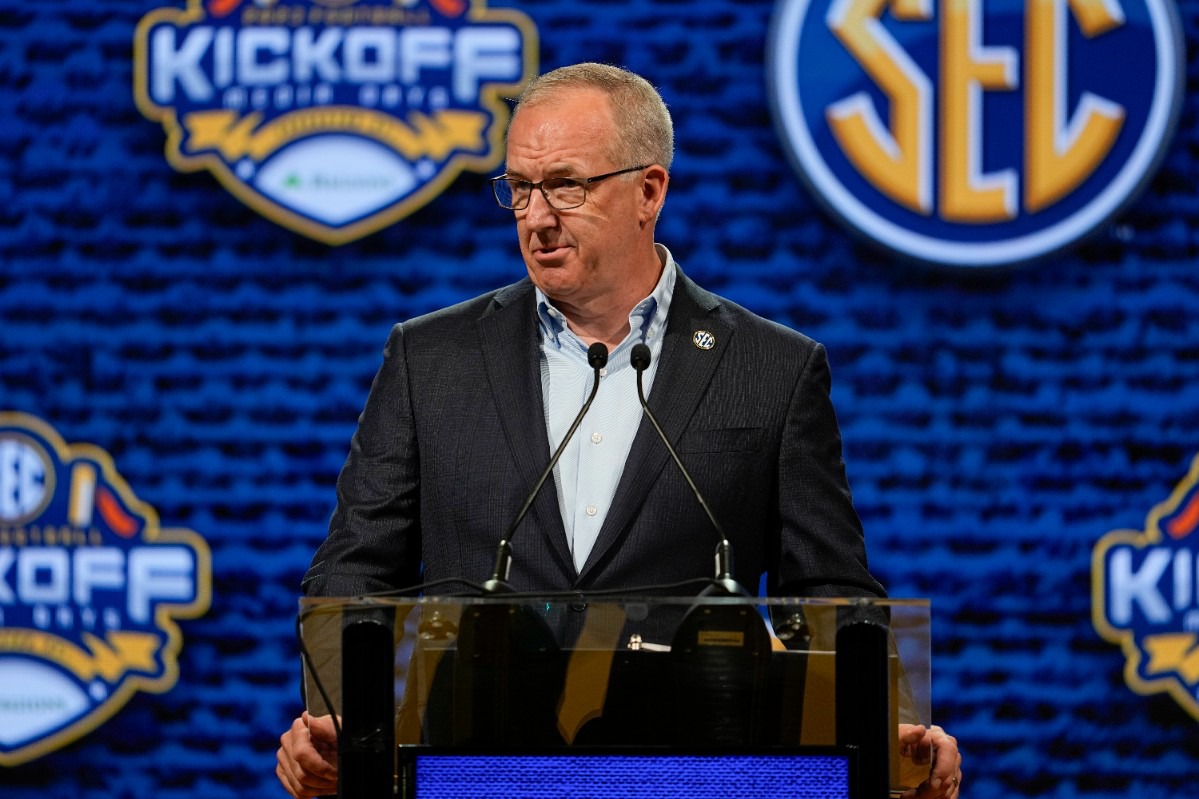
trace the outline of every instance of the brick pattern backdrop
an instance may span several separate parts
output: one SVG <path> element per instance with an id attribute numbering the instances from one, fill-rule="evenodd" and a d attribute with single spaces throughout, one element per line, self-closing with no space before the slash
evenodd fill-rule
<path id="1" fill-rule="evenodd" d="M 1199 142 L 1195 132 L 1199 97 L 1191 90 L 1164 167 L 1133 206 L 1082 246 L 1037 267 L 963 272 L 905 264 L 858 243 L 822 213 L 786 162 L 767 110 L 763 51 L 773 3 L 766 0 L 525 1 L 518 4 L 540 28 L 543 69 L 586 58 L 626 65 L 658 83 L 677 118 L 679 151 L 659 236 L 700 283 L 828 344 L 852 487 L 866 527 L 873 567 L 895 596 L 930 596 L 934 615 L 934 714 L 962 742 L 969 797 L 1195 797 L 1199 764 L 1199 724 L 1168 697 L 1138 697 L 1124 686 L 1119 648 L 1098 639 L 1090 623 L 1090 558 L 1096 540 L 1113 528 L 1140 529 L 1149 508 L 1166 498 L 1199 450 Z M 138 19 L 166 0 L 0 0 L 0 407 L 43 417 L 69 442 L 92 442 L 111 452 L 118 470 L 167 525 L 193 528 L 210 543 L 213 566 L 212 610 L 184 623 L 179 685 L 166 695 L 138 694 L 116 717 L 65 749 L 0 774 L 0 796 L 182 799 L 283 796 L 272 773 L 277 738 L 299 710 L 293 623 L 299 580 L 326 528 L 336 476 L 391 324 L 515 279 L 522 272 L 509 219 L 491 203 L 484 176 L 464 175 L 431 205 L 389 229 L 339 249 L 315 244 L 250 212 L 205 173 L 179 174 L 166 165 L 162 127 L 141 117 L 132 100 L 132 38 Z M 1187 42 L 1199 42 L 1199 1 L 1182 0 Z M 1192 43 L 1187 68 L 1192 84 L 1199 69 Z"/>

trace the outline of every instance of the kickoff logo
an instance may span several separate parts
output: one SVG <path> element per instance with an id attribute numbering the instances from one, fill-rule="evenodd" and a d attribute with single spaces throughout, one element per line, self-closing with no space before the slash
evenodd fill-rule
<path id="1" fill-rule="evenodd" d="M 1125 681 L 1138 694 L 1166 692 L 1199 721 L 1199 528 L 1199 459 L 1197 455 L 1187 476 L 1168 498 L 1149 512 L 1143 531 L 1117 530 L 1106 534 L 1094 548 L 1092 570 L 1094 627 L 1103 638 L 1121 646 L 1126 656 Z"/>
<path id="2" fill-rule="evenodd" d="M 1122 208 L 1148 179 L 1165 151 L 1181 106 L 1184 80 L 1182 34 L 1172 0 L 1025 0 L 1007 3 L 977 0 L 779 0 L 772 23 L 767 56 L 772 109 L 787 153 L 817 196 L 849 227 L 898 253 L 924 261 L 957 266 L 995 266 L 1043 257 L 1084 237 Z"/>
<path id="3" fill-rule="evenodd" d="M 161 529 L 154 509 L 139 501 L 114 468 L 109 453 L 89 445 L 67 445 L 56 432 L 39 419 L 19 413 L 0 412 L 0 766 L 17 765 L 64 746 L 99 726 L 124 706 L 136 690 L 164 693 L 176 684 L 180 633 L 174 619 L 198 617 L 208 609 L 211 589 L 210 555 L 204 540 L 189 530 Z"/>
<path id="4" fill-rule="evenodd" d="M 157 8 L 142 18 L 135 33 L 135 99 L 141 112 L 167 130 L 167 160 L 179 171 L 209 170 L 237 198 L 276 223 L 333 246 L 361 238 L 413 213 L 439 195 L 461 171 L 491 172 L 500 162 L 509 110 L 503 99 L 536 73 L 537 32 L 527 17 L 513 10 L 487 10 L 484 0 L 189 0 L 188 9 Z"/>

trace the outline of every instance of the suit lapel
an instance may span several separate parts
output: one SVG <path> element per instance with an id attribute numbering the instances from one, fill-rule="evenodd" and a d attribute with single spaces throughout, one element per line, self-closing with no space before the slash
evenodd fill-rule
<path id="1" fill-rule="evenodd" d="M 500 291 L 496 296 L 494 305 L 479 320 L 477 324 L 487 377 L 496 403 L 501 425 L 517 466 L 518 478 L 525 494 L 530 491 L 548 462 L 550 452 L 544 412 L 540 367 L 539 341 L 535 316 L 535 295 L 532 285 L 526 280 Z M 531 528 L 542 530 L 547 544 L 569 574 L 574 571 L 553 479 L 549 479 L 542 488 L 529 513 L 513 536 L 529 535 Z M 510 475 L 492 475 L 492 479 L 511 479 Z M 510 518 L 503 521 L 505 527 L 512 522 Z"/>
<path id="2" fill-rule="evenodd" d="M 680 437 L 706 391 L 733 332 L 712 313 L 719 305 L 719 299 L 698 287 L 680 271 L 670 306 L 667 328 L 657 371 L 648 399 L 649 406 L 673 446 L 677 446 Z M 593 549 L 580 575 L 581 579 L 588 577 L 612 546 L 618 543 L 623 532 L 641 511 L 650 490 L 663 468 L 676 469 L 674 464 L 667 466 L 670 456 L 647 418 L 643 415 L 609 511 Z M 696 332 L 710 333 L 716 341 L 712 349 L 702 349 L 693 342 Z M 637 402 L 635 394 L 629 401 Z"/>

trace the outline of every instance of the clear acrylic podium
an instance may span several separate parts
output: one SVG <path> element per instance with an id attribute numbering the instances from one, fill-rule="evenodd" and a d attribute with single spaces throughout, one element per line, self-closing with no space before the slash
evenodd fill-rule
<path id="1" fill-rule="evenodd" d="M 304 688 L 308 712 L 314 715 L 333 713 L 340 721 L 340 795 L 345 799 L 428 799 L 492 796 L 514 799 L 710 797 L 881 797 L 913 787 L 928 776 L 929 767 L 902 755 L 897 744 L 899 725 L 931 723 L 929 608 L 926 600 L 799 599 L 731 597 L 541 596 L 511 594 L 483 597 L 301 599 L 298 626 L 305 655 Z"/>

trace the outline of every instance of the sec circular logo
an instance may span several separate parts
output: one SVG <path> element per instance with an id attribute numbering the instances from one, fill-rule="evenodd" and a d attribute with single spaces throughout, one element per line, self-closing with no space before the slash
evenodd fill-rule
<path id="1" fill-rule="evenodd" d="M 37 515 L 46 505 L 54 489 L 54 475 L 49 467 L 50 459 L 43 449 L 26 436 L 8 433 L 0 433 L 0 524 L 13 524 Z"/>
<path id="2" fill-rule="evenodd" d="M 1183 96 L 1183 38 L 1172 0 L 900 0 L 779 0 L 768 40 L 768 84 L 773 114 L 788 156 L 817 197 L 850 228 L 898 253 L 923 261 L 956 266 L 997 266 L 1033 260 L 1059 250 L 1088 235 L 1128 203 L 1154 172 L 1173 133 Z"/>

